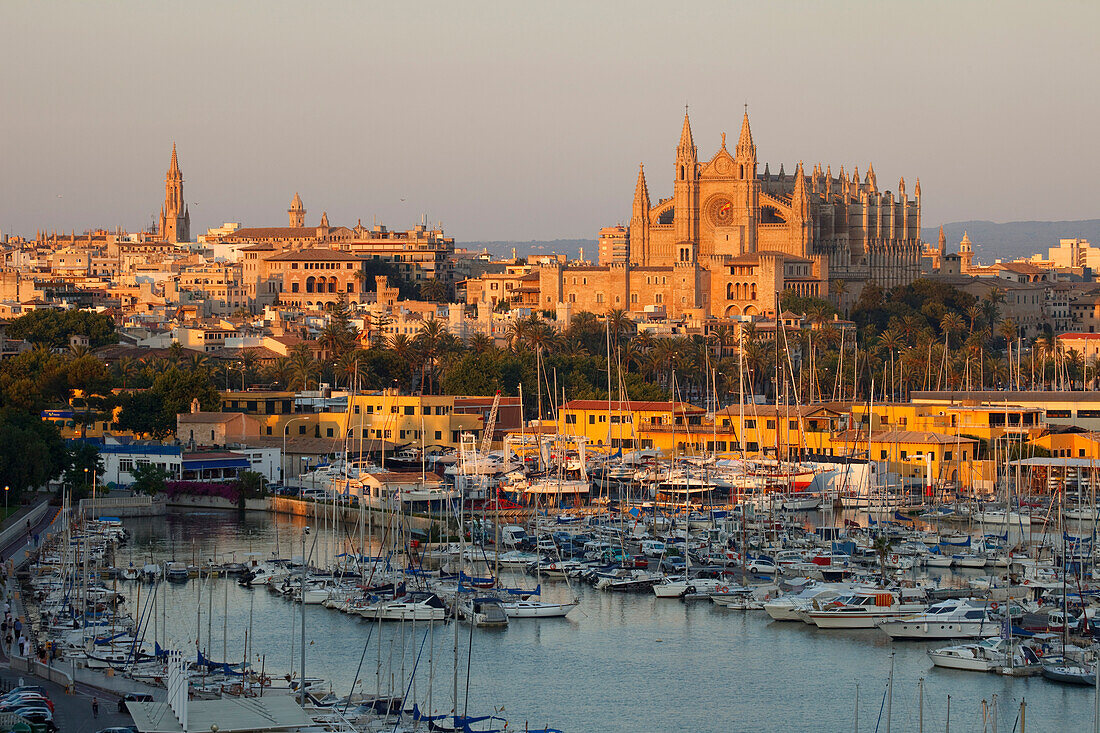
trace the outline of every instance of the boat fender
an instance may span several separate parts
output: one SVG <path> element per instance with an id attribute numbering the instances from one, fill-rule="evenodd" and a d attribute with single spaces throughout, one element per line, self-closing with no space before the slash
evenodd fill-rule
<path id="1" fill-rule="evenodd" d="M 728 593 L 729 589 L 728 586 L 718 586 L 716 590 L 720 593 Z"/>

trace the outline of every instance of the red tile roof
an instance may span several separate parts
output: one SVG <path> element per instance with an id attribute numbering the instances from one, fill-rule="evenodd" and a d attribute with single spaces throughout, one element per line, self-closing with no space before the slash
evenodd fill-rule
<path id="1" fill-rule="evenodd" d="M 561 409 L 572 410 L 601 410 L 632 411 L 670 411 L 674 409 L 678 411 L 689 412 L 704 412 L 703 408 L 697 407 L 688 403 L 663 401 L 637 401 L 609 402 L 605 400 L 570 400 Z"/>

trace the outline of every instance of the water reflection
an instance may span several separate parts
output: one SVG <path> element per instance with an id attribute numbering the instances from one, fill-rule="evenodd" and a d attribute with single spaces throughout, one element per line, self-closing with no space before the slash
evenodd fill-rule
<path id="1" fill-rule="evenodd" d="M 982 730 L 981 702 L 998 695 L 1000 730 L 1011 730 L 1022 698 L 1026 697 L 1028 731 L 1083 730 L 1092 720 L 1092 690 L 1058 686 L 1041 679 L 1016 679 L 933 668 L 924 652 L 938 643 L 893 643 L 875 630 L 823 631 L 807 625 L 771 623 L 764 614 L 722 610 L 707 602 L 686 603 L 651 596 L 610 594 L 579 586 L 580 605 L 566 620 L 517 620 L 504 632 L 473 634 L 468 712 L 479 715 L 504 706 L 507 717 L 539 727 L 550 724 L 568 731 L 730 731 L 852 730 L 858 683 L 860 729 L 872 730 L 878 717 L 890 665 L 890 652 L 895 650 L 894 730 L 917 730 L 917 680 L 925 678 L 925 724 L 930 731 L 944 729 L 947 695 L 951 695 L 952 730 Z M 181 585 L 162 584 L 147 636 L 167 639 L 179 648 L 194 650 L 198 638 L 214 658 L 244 659 L 248 637 L 254 663 L 279 676 L 298 666 L 299 608 L 262 588 L 246 590 L 231 580 L 211 579 L 201 591 L 197 579 Z M 424 705 L 430 692 L 435 709 L 449 711 L 452 697 L 454 626 L 417 624 L 415 640 L 411 623 L 376 625 L 364 652 L 371 622 L 316 606 L 306 608 L 307 675 L 328 678 L 339 693 L 346 693 L 363 658 L 357 689 L 368 693 L 399 688 L 414 667 L 425 633 L 434 640 L 433 651 L 424 650 L 416 678 L 418 700 Z M 251 552 L 267 558 L 278 544 L 281 556 L 299 555 L 305 518 L 272 518 L 264 514 L 187 511 L 164 517 L 126 521 L 134 540 L 121 551 L 118 564 L 168 560 L 243 559 Z M 464 706 L 469 627 L 459 626 L 460 711 Z M 547 600 L 566 602 L 571 594 L 565 584 L 542 580 Z M 150 586 L 143 587 L 140 605 L 149 605 Z M 326 547 L 326 538 L 320 537 L 315 549 Z M 331 553 L 341 543 L 328 541 Z"/>

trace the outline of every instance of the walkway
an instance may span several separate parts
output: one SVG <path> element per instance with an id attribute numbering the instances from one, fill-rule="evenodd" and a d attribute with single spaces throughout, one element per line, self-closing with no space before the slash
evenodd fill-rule
<path id="1" fill-rule="evenodd" d="M 92 733 L 106 727 L 133 725 L 132 720 L 128 713 L 119 713 L 117 698 L 78 684 L 76 694 L 68 695 L 60 685 L 42 680 L 26 674 L 0 668 L 0 679 L 8 681 L 15 686 L 21 678 L 24 684 L 35 684 L 43 687 L 54 704 L 54 721 L 62 733 Z M 91 717 L 91 701 L 94 696 L 99 702 L 99 719 Z"/>

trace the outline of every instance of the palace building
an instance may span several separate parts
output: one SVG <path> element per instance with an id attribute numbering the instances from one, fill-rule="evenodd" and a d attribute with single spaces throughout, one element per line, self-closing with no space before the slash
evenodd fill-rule
<path id="1" fill-rule="evenodd" d="M 672 319 L 686 316 L 725 318 L 758 315 L 774 310 L 775 294 L 789 289 L 806 296 L 829 297 L 844 307 L 854 302 L 866 282 L 888 287 L 910 283 L 921 275 L 920 184 L 917 180 L 911 200 L 901 179 L 896 192 L 880 191 L 872 165 L 861 181 L 858 169 L 833 175 L 830 167 L 815 166 L 807 173 L 800 162 L 793 175 L 758 170 L 757 153 L 746 112 L 735 149 L 729 152 L 723 133 L 720 149 L 709 159 L 700 162 L 686 113 L 675 158 L 672 196 L 652 202 L 644 170 L 638 172 L 629 227 L 601 229 L 598 266 L 550 264 L 541 268 L 539 307 L 553 310 L 560 302 L 573 312 L 621 309 L 637 312 L 663 312 Z M 830 287 L 839 280 L 842 288 Z"/>

